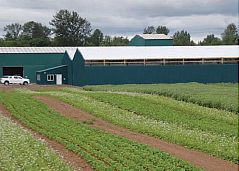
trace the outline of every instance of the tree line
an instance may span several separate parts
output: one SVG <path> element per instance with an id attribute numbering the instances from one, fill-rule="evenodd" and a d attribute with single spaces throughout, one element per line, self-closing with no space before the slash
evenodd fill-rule
<path id="1" fill-rule="evenodd" d="M 172 37 L 173 39 L 173 44 L 176 46 L 191 46 L 198 45 L 202 46 L 209 45 L 238 45 L 239 37 L 237 29 L 238 31 L 238 29 L 234 23 L 230 23 L 232 24 L 229 24 L 221 35 L 221 39 L 215 36 L 214 34 L 208 35 L 207 36 L 203 41 L 199 41 L 197 45 L 193 40 L 192 41 L 190 35 L 187 31 L 183 30 L 175 32 Z M 153 26 L 147 26 L 149 27 L 145 28 L 143 33 L 146 34 L 162 34 L 169 35 L 167 34 L 171 31 L 165 26 L 158 26 L 155 30 L 155 27 Z"/>
<path id="2" fill-rule="evenodd" d="M 3 39 L 0 39 L 0 46 L 17 46 L 28 47 L 28 46 L 32 47 L 55 46 L 128 46 L 129 42 L 128 38 L 114 36 L 114 37 L 109 36 L 102 33 L 100 29 L 96 29 L 93 31 L 91 27 L 91 23 L 84 18 L 80 17 L 77 12 L 71 12 L 67 10 L 61 10 L 55 14 L 53 18 L 49 23 L 52 27 L 51 29 L 39 23 L 32 21 L 26 23 L 22 25 L 18 23 L 9 24 L 4 27 L 5 34 Z"/>
<path id="3" fill-rule="evenodd" d="M 100 29 L 93 30 L 91 27 L 91 23 L 84 18 L 80 17 L 78 13 L 73 11 L 71 12 L 67 10 L 61 10 L 55 14 L 53 18 L 49 23 L 52 27 L 51 29 L 39 23 L 32 21 L 23 24 L 15 23 L 5 26 L 4 30 L 6 33 L 3 38 L 0 39 L 0 46 L 10 47 L 11 46 L 20 47 L 28 46 L 32 47 L 55 46 L 129 46 L 129 41 L 127 37 L 117 36 L 112 37 L 107 35 L 104 35 Z M 238 34 L 236 25 L 232 23 L 228 25 L 224 32 L 222 34 L 222 39 L 218 38 L 213 35 L 209 35 L 202 41 L 197 44 L 200 45 L 231 45 L 238 44 Z M 174 40 L 174 45 L 179 46 L 198 45 L 190 39 L 191 37 L 187 31 L 183 30 L 174 33 L 172 37 Z M 155 33 L 168 35 L 170 31 L 166 26 L 159 26 L 156 28 L 153 26 L 149 26 L 143 30 L 143 34 L 155 34 Z"/>

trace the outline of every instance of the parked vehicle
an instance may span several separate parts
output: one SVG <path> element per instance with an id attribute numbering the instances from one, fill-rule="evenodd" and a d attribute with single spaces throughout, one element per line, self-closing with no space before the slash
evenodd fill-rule
<path id="1" fill-rule="evenodd" d="M 26 78 L 24 78 L 20 76 L 3 76 L 0 80 L 1 83 L 7 86 L 7 85 L 12 84 L 13 84 L 28 85 L 30 82 L 30 80 Z"/>

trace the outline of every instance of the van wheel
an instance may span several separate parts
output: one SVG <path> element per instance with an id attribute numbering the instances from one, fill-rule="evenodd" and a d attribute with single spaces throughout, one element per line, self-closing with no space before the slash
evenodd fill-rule
<path id="1" fill-rule="evenodd" d="M 28 85 L 28 82 L 24 82 L 23 85 Z"/>
<path id="2" fill-rule="evenodd" d="M 10 82 L 6 81 L 4 83 L 5 86 L 9 85 L 9 83 Z"/>

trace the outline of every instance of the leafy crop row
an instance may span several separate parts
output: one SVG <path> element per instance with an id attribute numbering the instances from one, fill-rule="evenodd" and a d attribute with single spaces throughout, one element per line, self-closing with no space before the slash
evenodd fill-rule
<path id="1" fill-rule="evenodd" d="M 150 99 L 146 96 L 142 96 L 138 95 L 133 96 L 124 94 L 108 93 L 102 93 L 98 92 L 96 93 L 84 93 L 84 94 L 97 100 L 103 101 L 123 109 L 128 110 L 142 116 L 149 118 L 166 122 L 173 124 L 179 125 L 191 129 L 198 129 L 206 132 L 215 133 L 219 134 L 233 137 L 238 135 L 238 131 L 237 129 L 238 125 L 237 120 L 232 120 L 220 119 L 220 120 L 215 117 L 208 117 L 207 115 L 203 115 L 201 111 L 192 112 L 192 110 L 187 110 L 182 106 L 178 106 L 170 105 L 170 103 L 163 103 L 163 101 L 159 101 Z"/>
<path id="2" fill-rule="evenodd" d="M 140 143 L 128 140 L 125 138 L 83 125 L 76 121 L 68 118 L 51 109 L 46 105 L 39 101 L 34 99 L 29 96 L 21 94 L 8 94 L 4 92 L 0 92 L 2 97 L 0 101 L 4 104 L 14 117 L 18 118 L 22 122 L 29 127 L 52 139 L 57 141 L 78 154 L 88 162 L 92 164 L 93 168 L 100 171 L 105 170 L 168 170 L 203 170 L 192 165 L 182 160 L 176 158 L 159 150 Z"/>
<path id="3" fill-rule="evenodd" d="M 89 86 L 85 86 L 83 90 L 92 91 L 102 91 L 133 92 L 162 95 L 164 96 L 171 97 L 177 100 L 193 103 L 207 107 L 221 109 L 233 112 L 238 113 L 238 84 L 227 83 L 213 84 L 188 83 L 179 83 L 177 84 L 161 84 L 139 85 L 111 85 Z"/>
<path id="4" fill-rule="evenodd" d="M 93 115 L 109 122 L 129 129 L 133 131 L 145 134 L 163 139 L 169 142 L 172 142 L 183 146 L 189 148 L 222 158 L 237 163 L 238 157 L 238 140 L 237 136 L 232 137 L 224 135 L 224 133 L 220 134 L 203 131 L 198 128 L 190 129 L 188 127 L 149 118 L 145 116 L 138 115 L 133 111 L 124 110 L 105 102 L 101 102 L 91 98 L 88 94 L 92 92 L 86 92 L 71 88 L 64 88 L 66 89 L 57 90 L 53 92 L 48 92 L 51 96 L 77 107 Z M 160 103 L 162 106 L 170 108 L 188 113 L 205 118 L 215 120 L 218 122 L 225 122 L 232 125 L 236 125 L 238 116 L 236 114 L 224 111 L 202 107 L 195 105 L 182 102 L 167 98 L 154 95 L 141 95 L 134 95 L 139 99 L 143 99 L 148 102 L 150 101 L 154 104 Z M 28 91 L 22 90 L 25 94 Z M 47 90 L 42 90 L 46 93 Z M 31 93 L 38 93 L 36 92 L 28 92 Z M 237 131 L 237 127 L 236 129 L 233 131 Z"/>
<path id="5" fill-rule="evenodd" d="M 38 141 L 28 132 L 22 129 L 18 125 L 14 124 L 8 119 L 0 114 L 0 169 L 7 171 L 26 170 L 73 170 L 64 162 L 52 151 L 48 149 L 45 143 Z"/>

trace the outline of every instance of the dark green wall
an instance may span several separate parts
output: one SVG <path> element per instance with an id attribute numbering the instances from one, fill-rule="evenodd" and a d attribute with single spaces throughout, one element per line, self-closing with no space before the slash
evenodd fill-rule
<path id="1" fill-rule="evenodd" d="M 137 35 L 129 42 L 130 47 L 131 46 L 145 46 L 145 40 L 141 37 Z"/>
<path id="2" fill-rule="evenodd" d="M 170 40 L 145 40 L 145 46 L 173 46 L 173 40 L 169 39 Z"/>
<path id="3" fill-rule="evenodd" d="M 60 66 L 39 71 L 35 73 L 35 76 L 39 74 L 40 76 L 40 81 L 37 80 L 36 83 L 39 84 L 45 85 L 48 84 L 56 84 L 56 75 L 54 74 L 62 74 L 62 84 L 68 84 L 68 74 L 67 67 L 66 65 L 64 66 Z M 47 81 L 47 75 L 49 74 L 53 74 L 54 76 L 54 81 Z"/>
<path id="4" fill-rule="evenodd" d="M 32 82 L 36 82 L 36 71 L 37 71 L 53 67 L 61 65 L 61 61 L 63 56 L 64 55 L 60 53 L 58 54 L 49 54 L 51 53 L 45 54 L 12 54 L 8 53 L 10 54 L 1 54 L 0 59 L 0 77 L 4 76 L 3 75 L 3 67 L 6 66 L 19 66 L 23 67 L 24 73 L 24 77 L 26 77 L 27 76 L 30 80 Z"/>
<path id="5" fill-rule="evenodd" d="M 73 82 L 73 74 L 72 61 L 69 57 L 67 53 L 66 51 L 63 57 L 62 62 L 63 65 L 67 65 L 68 80 L 67 84 L 72 85 L 73 85 L 72 80 Z"/>
<path id="6" fill-rule="evenodd" d="M 73 76 L 72 74 L 73 79 L 72 83 L 74 84 L 72 85 L 82 86 L 84 85 L 85 71 L 85 62 L 81 53 L 77 50 L 74 57 L 72 64 Z"/>
<path id="7" fill-rule="evenodd" d="M 231 64 L 226 65 L 178 65 L 172 66 L 174 65 L 168 66 L 123 66 L 101 67 L 85 67 L 85 77 L 84 82 L 78 85 L 91 85 L 114 84 L 141 84 L 164 83 L 183 83 L 190 82 L 209 83 L 230 82 L 234 82 L 232 83 L 238 82 L 238 64 Z"/>
<path id="8" fill-rule="evenodd" d="M 141 37 L 137 35 L 133 38 L 132 39 L 129 44 L 131 46 L 173 46 L 173 39 L 168 39 L 166 40 L 162 39 L 158 40 L 152 39 L 148 39 L 146 40 Z"/>

